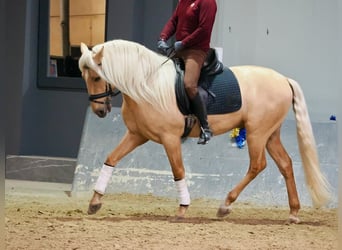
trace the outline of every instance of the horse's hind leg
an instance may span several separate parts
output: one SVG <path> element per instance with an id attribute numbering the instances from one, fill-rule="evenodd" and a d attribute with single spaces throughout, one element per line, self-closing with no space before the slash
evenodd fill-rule
<path id="1" fill-rule="evenodd" d="M 217 212 L 217 217 L 223 217 L 229 214 L 231 210 L 230 205 L 237 199 L 239 195 L 248 184 L 266 167 L 265 146 L 265 140 L 263 140 L 261 136 L 254 135 L 250 134 L 247 134 L 247 143 L 249 151 L 250 161 L 249 168 L 247 174 L 243 178 L 228 194 L 224 204 L 221 205 Z"/>
<path id="2" fill-rule="evenodd" d="M 105 164 L 102 168 L 96 184 L 92 198 L 89 203 L 88 214 L 94 214 L 100 209 L 102 204 L 101 199 L 104 194 L 105 189 L 111 177 L 111 174 L 116 164 L 125 156 L 139 146 L 148 141 L 147 139 L 137 134 L 134 134 L 127 131 L 119 144 L 107 157 Z"/>
<path id="3" fill-rule="evenodd" d="M 288 196 L 288 198 L 290 209 L 289 223 L 299 223 L 298 212 L 300 208 L 300 204 L 296 187 L 293 170 L 292 161 L 281 142 L 280 135 L 280 127 L 272 134 L 267 143 L 266 147 L 270 155 L 277 165 L 279 169 L 285 180 Z"/>

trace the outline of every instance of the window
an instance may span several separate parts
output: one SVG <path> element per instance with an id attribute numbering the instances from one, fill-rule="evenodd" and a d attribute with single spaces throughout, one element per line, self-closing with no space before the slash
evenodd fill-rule
<path id="1" fill-rule="evenodd" d="M 80 90 L 85 88 L 85 84 L 78 67 L 78 59 L 80 55 L 80 43 L 84 41 L 90 48 L 95 45 L 105 41 L 106 21 L 106 0 L 39 0 L 39 23 L 38 56 L 38 87 L 41 88 Z"/>

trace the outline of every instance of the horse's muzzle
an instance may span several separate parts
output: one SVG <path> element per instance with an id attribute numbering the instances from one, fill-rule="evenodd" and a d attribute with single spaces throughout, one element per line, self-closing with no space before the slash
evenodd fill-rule
<path id="1" fill-rule="evenodd" d="M 107 112 L 105 111 L 107 110 L 97 110 L 96 112 L 95 110 L 95 114 L 99 117 L 102 118 L 106 117 Z"/>
<path id="2" fill-rule="evenodd" d="M 107 113 L 111 112 L 112 105 L 110 104 L 112 103 L 106 103 L 106 105 L 103 105 L 102 108 L 97 108 L 95 111 L 94 109 L 94 113 L 99 117 L 102 118 L 106 117 Z"/>

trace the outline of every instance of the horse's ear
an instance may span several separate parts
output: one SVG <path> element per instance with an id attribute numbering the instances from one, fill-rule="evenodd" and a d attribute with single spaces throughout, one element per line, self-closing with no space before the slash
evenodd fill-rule
<path id="1" fill-rule="evenodd" d="M 80 47 L 82 54 L 86 52 L 87 50 L 88 52 L 88 48 L 86 44 L 82 42 L 81 41 Z"/>
<path id="2" fill-rule="evenodd" d="M 101 64 L 101 61 L 103 57 L 103 53 L 104 47 L 103 45 L 100 50 L 97 52 L 93 58 L 94 62 L 99 65 Z"/>

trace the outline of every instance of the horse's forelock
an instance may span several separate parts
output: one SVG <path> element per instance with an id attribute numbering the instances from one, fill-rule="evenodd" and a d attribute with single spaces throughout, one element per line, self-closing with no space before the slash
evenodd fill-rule
<path id="1" fill-rule="evenodd" d="M 82 54 L 79 60 L 79 68 L 82 73 L 84 69 L 89 69 L 93 70 L 103 79 L 107 81 L 109 80 L 105 77 L 105 76 L 101 68 L 101 66 L 97 65 L 93 59 L 94 53 L 97 53 L 94 51 L 97 51 L 100 45 L 98 45 L 94 47 L 93 50 L 89 50 L 83 53 Z"/>
<path id="2" fill-rule="evenodd" d="M 84 69 L 91 69 L 92 67 L 91 63 L 92 61 L 91 52 L 92 51 L 88 50 L 84 52 L 83 52 L 80 58 L 79 59 L 79 68 L 82 73 Z"/>

